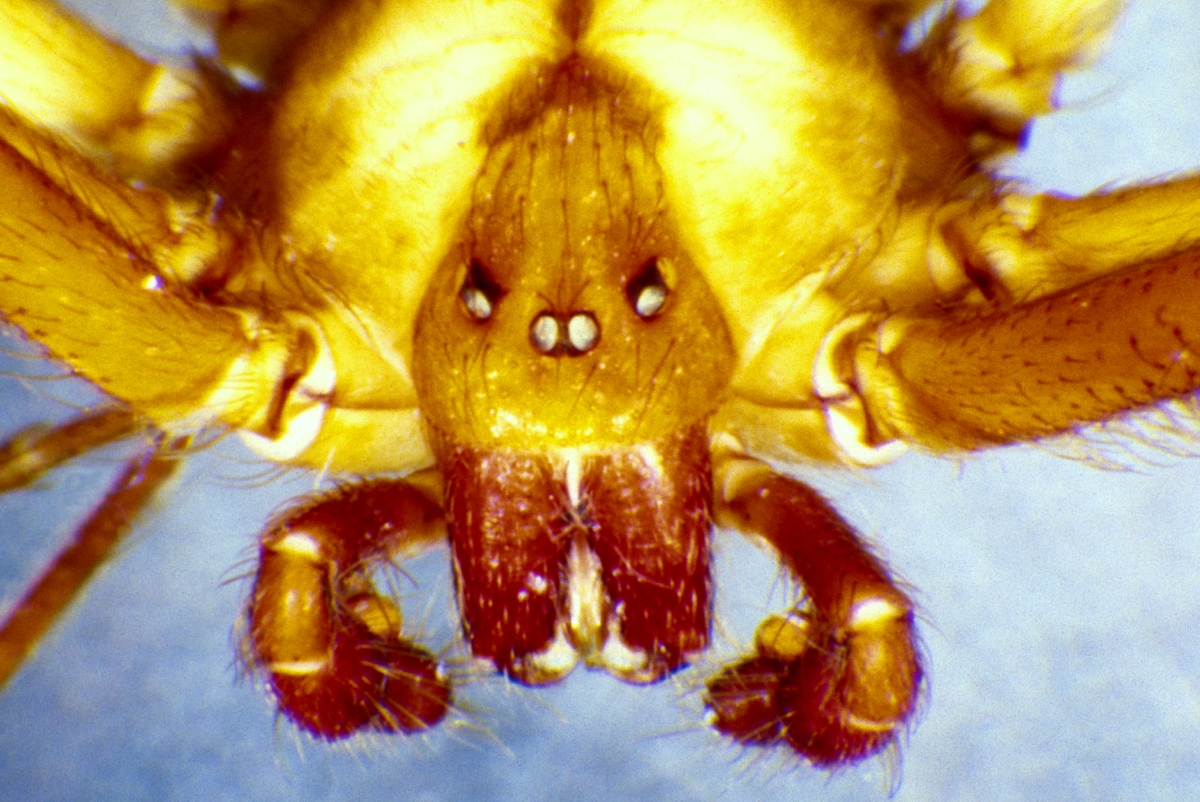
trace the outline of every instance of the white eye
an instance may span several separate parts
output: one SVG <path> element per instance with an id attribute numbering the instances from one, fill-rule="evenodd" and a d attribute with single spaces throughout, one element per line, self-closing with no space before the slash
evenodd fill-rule
<path id="1" fill-rule="evenodd" d="M 550 354 L 557 346 L 559 335 L 559 326 L 557 321 L 552 315 L 542 314 L 537 317 L 531 327 L 530 333 L 531 341 L 536 350 L 544 354 Z"/>
<path id="2" fill-rule="evenodd" d="M 627 297 L 635 312 L 642 319 L 652 318 L 664 308 L 668 295 L 668 289 L 659 267 L 659 257 L 654 257 L 645 262 L 640 270 L 626 285 Z"/>
<path id="3" fill-rule="evenodd" d="M 487 320 L 492 315 L 492 304 L 481 289 L 463 286 L 460 296 L 469 314 L 477 320 Z"/>
<path id="4" fill-rule="evenodd" d="M 645 287 L 638 293 L 634 305 L 636 313 L 643 318 L 648 318 L 658 313 L 665 303 L 667 295 L 666 286 L 659 284 L 652 284 Z"/>
<path id="5" fill-rule="evenodd" d="M 567 329 L 569 343 L 574 350 L 581 353 L 585 353 L 593 348 L 599 340 L 599 327 L 597 322 L 590 313 L 577 313 L 569 319 Z"/>
<path id="6" fill-rule="evenodd" d="M 472 258 L 468 271 L 459 292 L 459 297 L 467 313 L 478 322 L 486 321 L 492 316 L 496 304 L 504 293 L 487 268 L 478 258 Z"/>

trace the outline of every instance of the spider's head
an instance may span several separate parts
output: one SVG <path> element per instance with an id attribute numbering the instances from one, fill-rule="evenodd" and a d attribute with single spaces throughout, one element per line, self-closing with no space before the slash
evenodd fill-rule
<path id="1" fill-rule="evenodd" d="M 733 346 L 719 305 L 707 284 L 675 237 L 663 196 L 662 181 L 644 125 L 627 119 L 619 94 L 605 88 L 584 71 L 567 69 L 548 82 L 543 100 L 497 135 L 475 185 L 472 206 L 461 235 L 429 288 L 416 329 L 415 375 L 425 417 L 435 429 L 456 442 L 521 450 L 629 444 L 657 439 L 706 419 L 721 399 L 733 367 Z"/>
<path id="2" fill-rule="evenodd" d="M 538 684 L 565 676 L 579 660 L 637 683 L 660 680 L 707 645 L 710 620 L 708 537 L 711 524 L 707 420 L 722 400 L 734 363 L 730 333 L 711 289 L 675 235 L 646 126 L 624 119 L 620 94 L 596 85 L 587 71 L 566 66 L 547 81 L 545 96 L 511 126 L 501 126 L 478 175 L 461 235 L 428 288 L 416 327 L 413 376 L 445 483 L 445 509 L 464 630 L 475 656 L 490 658 L 500 670 L 525 683 Z"/>

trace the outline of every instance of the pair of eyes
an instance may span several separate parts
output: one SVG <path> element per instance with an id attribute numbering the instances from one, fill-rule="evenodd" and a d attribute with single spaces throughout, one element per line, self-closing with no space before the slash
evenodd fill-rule
<path id="1" fill-rule="evenodd" d="M 652 257 L 644 263 L 636 275 L 625 284 L 625 297 L 636 315 L 643 320 L 648 320 L 659 315 L 667 302 L 668 288 L 659 266 L 659 257 Z M 485 265 L 473 257 L 459 293 L 459 297 L 468 315 L 477 321 L 483 322 L 490 319 L 505 291 L 495 280 Z M 582 313 L 572 317 L 572 322 L 577 317 L 582 317 Z"/>

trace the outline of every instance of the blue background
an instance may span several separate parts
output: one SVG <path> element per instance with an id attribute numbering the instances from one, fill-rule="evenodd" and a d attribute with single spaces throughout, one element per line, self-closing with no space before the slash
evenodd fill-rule
<path id="1" fill-rule="evenodd" d="M 814 477 L 916 592 L 930 676 L 929 697 L 898 763 L 878 760 L 829 776 L 777 751 L 744 750 L 705 731 L 697 691 L 704 666 L 654 688 L 637 688 L 581 671 L 557 688 L 534 692 L 480 679 L 464 687 L 457 722 L 423 738 L 372 739 L 331 747 L 296 736 L 252 680 L 238 678 L 233 624 L 239 615 L 257 531 L 279 503 L 312 487 L 308 476 L 280 476 L 229 441 L 190 460 L 182 478 L 0 699 L 0 798 L 34 800 L 370 799 L 375 800 L 604 800 L 881 799 L 898 782 L 897 799 L 1200 799 L 1200 463 L 1144 448 L 1118 472 L 1075 458 L 1094 452 L 1101 433 L 948 460 L 911 455 L 879 471 Z M 1081 193 L 1107 183 L 1147 179 L 1200 165 L 1200 82 L 1197 71 L 1200 12 L 1192 2 L 1142 2 L 1129 9 L 1109 55 L 1063 90 L 1068 108 L 1034 128 L 1029 150 L 1005 169 L 1036 187 Z M 0 498 L 0 602 L 9 603 L 93 504 L 118 465 L 119 449 L 107 449 L 56 472 L 30 490 Z M 746 640 L 778 576 L 768 556 L 724 533 L 718 540 L 719 615 L 730 640 Z M 85 4 L 105 28 L 124 31 L 141 49 L 183 52 L 180 30 L 160 3 L 114 0 Z M 441 644 L 453 629 L 443 551 L 411 567 L 425 595 L 415 597 L 411 579 L 397 578 L 408 616 Z M 4 429 L 71 414 L 57 399 L 80 398 L 67 382 L 23 381 L 0 377 Z M 47 366 L 9 354 L 0 369 L 23 376 Z M 1200 450 L 1196 440 L 1173 439 L 1182 449 Z"/>

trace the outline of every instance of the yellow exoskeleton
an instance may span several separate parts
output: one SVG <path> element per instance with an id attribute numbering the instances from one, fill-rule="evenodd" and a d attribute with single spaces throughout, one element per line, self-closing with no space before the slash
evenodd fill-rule
<path id="1" fill-rule="evenodd" d="M 987 109 L 986 125 L 979 125 L 968 140 L 926 147 L 929 164 L 912 164 L 888 156 L 887 152 L 872 157 L 873 137 L 886 138 L 900 132 L 899 140 L 918 135 L 927 123 L 917 105 L 907 107 L 903 102 L 891 112 L 871 116 L 871 127 L 856 130 L 853 126 L 839 125 L 835 118 L 824 119 L 815 127 L 805 128 L 812 136 L 803 144 L 822 151 L 822 143 L 839 142 L 832 150 L 842 155 L 822 168 L 824 171 L 804 175 L 804 180 L 765 182 L 758 193 L 750 193 L 754 203 L 737 208 L 744 220 L 724 234 L 713 227 L 720 228 L 721 222 L 708 214 L 704 206 L 716 186 L 724 188 L 719 168 L 707 163 L 707 170 L 692 166 L 695 175 L 681 176 L 668 146 L 655 152 L 667 180 L 688 186 L 695 197 L 669 185 L 665 195 L 674 205 L 675 224 L 684 230 L 691 258 L 707 259 L 709 264 L 724 265 L 738 247 L 757 247 L 754 225 L 746 229 L 745 220 L 757 221 L 759 216 L 770 224 L 763 223 L 763 232 L 794 231 L 782 239 L 788 244 L 780 249 L 780 258 L 787 262 L 787 249 L 809 249 L 799 262 L 828 260 L 816 275 L 821 280 L 806 286 L 804 280 L 785 271 L 778 288 L 757 279 L 746 281 L 745 267 L 731 273 L 706 275 L 724 312 L 738 359 L 730 384 L 716 395 L 721 403 L 709 430 L 725 438 L 714 439 L 720 454 L 718 476 L 727 478 L 726 489 L 738 483 L 722 472 L 729 461 L 743 459 L 741 453 L 770 459 L 828 459 L 834 455 L 840 462 L 868 465 L 893 458 L 896 443 L 910 441 L 932 450 L 979 447 L 994 442 L 1071 429 L 1081 419 L 1092 419 L 1100 413 L 1082 412 L 1084 418 L 1071 418 L 1078 400 L 1057 408 L 1043 400 L 1031 400 L 1021 387 L 1020 398 L 998 385 L 993 392 L 984 376 L 997 376 L 1002 383 L 1011 376 L 1023 376 L 1019 370 L 1007 370 L 1009 362 L 1044 357 L 1047 349 L 1035 343 L 1023 351 L 1012 351 L 1013 341 L 1023 346 L 1031 345 L 1026 334 L 992 347 L 968 368 L 966 382 L 958 366 L 962 351 L 946 356 L 940 350 L 947 336 L 929 334 L 945 322 L 938 315 L 970 317 L 970 311 L 1008 307 L 1080 282 L 1080 264 L 1099 268 L 1099 273 L 1125 265 L 1187 250 L 1193 236 L 1187 205 L 1193 202 L 1189 183 L 1149 192 L 1145 196 L 1122 196 L 1111 208 L 1104 202 L 1080 205 L 1086 211 L 1078 221 L 1069 213 L 1056 217 L 1054 202 L 1036 202 L 1022 197 L 1020 188 L 1013 190 L 1017 196 L 994 208 L 986 202 L 987 190 L 956 188 L 950 192 L 949 168 L 971 157 L 994 158 L 1004 150 L 1023 126 L 1021 115 L 1043 113 L 1049 100 L 1049 88 L 1054 83 L 1054 68 L 1066 66 L 1076 55 L 1082 60 L 1101 39 L 1105 27 L 1105 4 L 1076 4 L 1059 11 L 1071 22 L 1079 22 L 1082 28 L 1055 28 L 1055 14 L 1045 9 L 1042 17 L 1002 20 L 1006 4 L 994 4 L 996 17 L 983 17 L 976 29 L 964 23 L 954 35 L 963 37 L 948 53 L 962 53 L 962 59 L 969 61 L 978 55 L 985 70 L 996 54 L 982 44 L 1009 43 L 1030 31 L 1052 31 L 1040 45 L 1048 50 L 1063 46 L 1070 52 L 1038 83 L 1037 70 L 1023 70 L 1018 84 L 1032 90 L 1033 103 L 1015 116 L 1003 113 L 1006 103 L 1013 102 L 1012 86 L 950 80 L 942 100 L 967 120 L 980 103 Z M 428 430 L 389 418 L 405 444 L 400 459 L 373 449 L 371 438 L 362 436 L 362 428 L 347 409 L 416 409 L 393 384 L 385 392 L 371 383 L 369 370 L 347 369 L 353 363 L 353 348 L 345 344 L 355 340 L 378 342 L 378 323 L 371 316 L 356 316 L 355 321 L 368 335 L 348 335 L 346 321 L 342 319 L 342 329 L 331 329 L 330 319 L 304 319 L 303 310 L 284 310 L 284 315 L 274 315 L 276 308 L 265 302 L 261 307 L 247 306 L 246 286 L 224 285 L 224 291 L 239 296 L 238 304 L 216 297 L 224 278 L 207 276 L 202 284 L 215 309 L 237 307 L 233 324 L 226 315 L 216 322 L 170 313 L 158 320 L 136 302 L 130 317 L 149 316 L 152 322 L 119 348 L 107 345 L 111 337 L 97 337 L 82 344 L 89 347 L 99 343 L 96 358 L 78 354 L 78 329 L 43 327 L 37 318 L 38 313 L 18 294 L 18 300 L 5 301 L 4 313 L 58 355 L 70 361 L 78 371 L 113 389 L 117 395 L 132 403 L 136 411 L 150 416 L 154 423 L 173 434 L 193 432 L 207 413 L 229 425 L 250 430 L 258 438 L 259 449 L 284 463 L 293 462 L 322 471 L 323 468 L 336 473 L 402 472 L 426 466 L 428 457 L 421 456 L 420 438 L 428 438 Z M 987 474 L 988 500 L 970 505 L 939 531 L 921 534 L 936 542 L 931 561 L 948 563 L 946 580 L 931 582 L 917 570 L 907 568 L 905 538 L 893 538 L 893 529 L 906 527 L 915 537 L 927 516 L 934 516 L 951 492 L 944 489 L 919 492 L 920 475 L 908 478 L 903 489 L 883 489 L 893 498 L 887 509 L 873 517 L 856 517 L 853 505 L 846 511 L 869 535 L 880 535 L 887 561 L 913 587 L 921 589 L 914 595 L 919 610 L 937 624 L 934 634 L 925 633 L 935 674 L 929 704 L 932 711 L 942 704 L 940 688 L 962 681 L 953 676 L 952 658 L 940 658 L 940 650 L 953 654 L 954 650 L 942 642 L 951 639 L 935 599 L 938 593 L 948 593 L 955 603 L 971 610 L 996 615 L 995 629 L 955 629 L 953 640 L 986 639 L 983 678 L 976 676 L 961 703 L 977 713 L 948 736 L 947 758 L 942 761 L 971 761 L 981 751 L 970 738 L 1007 719 L 998 711 L 1007 711 L 1014 695 L 1009 685 L 1022 669 L 1035 671 L 1053 689 L 1067 684 L 1066 699 L 1074 694 L 1103 697 L 1115 688 L 1115 696 L 1138 695 L 1142 689 L 1130 676 L 1120 674 L 1124 653 L 1118 650 L 1111 662 L 1117 663 L 1115 680 L 1100 683 L 1103 687 L 1069 685 L 1078 681 L 1079 662 L 1070 662 L 1070 669 L 1058 664 L 1065 652 L 1085 654 L 1092 641 L 1104 639 L 1089 622 L 1036 629 L 1046 612 L 1031 612 L 1025 606 L 1069 575 L 1069 570 L 1054 571 L 1043 567 L 1044 558 L 1058 550 L 1066 552 L 1076 563 L 1086 556 L 1089 560 L 1084 564 L 1103 565 L 1105 571 L 1132 570 L 1126 566 L 1166 537 L 1158 531 L 1159 523 L 1148 523 L 1143 530 L 1118 529 L 1112 538 L 1086 532 L 1077 537 L 1064 533 L 1063 526 L 1048 526 L 1037 516 L 1021 530 L 1046 533 L 1030 536 L 1038 538 L 1033 555 L 1005 564 L 995 553 L 1008 550 L 994 528 L 1014 526 L 993 508 L 996 494 L 1010 479 L 1002 470 L 989 467 L 992 456 L 984 457 L 983 468 L 972 469 Z M 305 204 L 330 203 L 328 199 L 301 199 L 287 213 L 296 215 L 302 226 L 288 229 L 287 236 L 280 240 L 245 236 L 245 233 L 218 224 L 213 230 L 217 238 L 206 240 L 205 228 L 188 225 L 188 221 L 223 220 L 221 216 L 230 204 L 253 206 L 246 198 L 226 199 L 224 205 L 196 205 L 199 197 L 192 186 L 186 193 L 174 184 L 181 174 L 152 169 L 165 155 L 138 142 L 138 138 L 105 138 L 101 144 L 88 143 L 92 132 L 75 131 L 53 119 L 53 111 L 38 107 L 32 99 L 38 92 L 21 97 L 16 89 L 7 89 L 13 107 L 31 116 L 40 125 L 51 125 L 66 136 L 82 139 L 95 159 L 140 181 L 137 186 L 170 186 L 179 204 L 169 210 L 166 223 L 155 221 L 155 202 L 148 190 L 106 197 L 109 185 L 102 179 L 90 185 L 80 168 L 73 165 L 66 152 L 37 140 L 35 135 L 19 125 L 6 135 L 7 139 L 27 138 L 25 155 L 40 156 L 29 161 L 35 165 L 35 187 L 37 175 L 67 187 L 67 193 L 83 199 L 90 214 L 97 214 L 119 238 L 154 252 L 151 263 L 157 266 L 142 278 L 139 288 L 146 293 L 161 293 L 163 287 L 172 288 L 173 280 L 183 286 L 194 280 L 190 271 L 205 263 L 206 253 L 221 252 L 226 245 L 221 237 L 230 237 L 245 251 L 250 243 L 266 252 L 273 269 L 258 293 L 263 299 L 283 299 L 294 289 L 289 283 L 295 281 L 294 264 L 304 264 L 321 246 L 336 254 L 346 240 L 360 239 L 373 259 L 383 252 L 391 229 L 372 229 L 370 226 L 358 227 L 367 221 L 379 222 L 380 202 L 369 193 L 375 189 L 372 182 L 353 191 L 337 194 L 328 209 L 305 210 Z M 211 371 L 191 371 L 190 376 L 217 389 L 204 391 L 202 402 L 196 394 L 176 390 L 176 383 L 143 376 L 138 356 L 147 348 L 175 348 L 179 365 L 204 360 L 193 344 L 197 337 L 209 343 L 228 330 L 234 359 L 218 360 Z M 696 137 L 708 137 L 717 128 L 742 125 L 745 131 L 754 131 L 755 150 L 749 163 L 749 171 L 758 164 L 787 157 L 771 149 L 781 124 L 767 119 L 766 127 L 754 129 L 755 95 L 745 95 L 748 115 L 735 121 L 715 115 L 696 114 L 696 119 L 673 122 L 657 142 L 671 142 L 670 131 L 694 133 Z M 75 258 L 89 259 L 88 253 L 99 248 L 120 261 L 122 252 L 112 250 L 109 240 L 80 237 L 74 222 L 61 214 L 37 217 L 40 205 L 28 201 L 40 198 L 36 190 L 24 190 L 20 202 L 10 203 L 10 212 L 36 230 L 47 232 L 47 240 L 34 240 L 34 250 L 58 252 L 49 244 L 63 233 L 85 253 Z M 1105 624 L 1103 632 L 1119 644 L 1127 644 L 1124 622 L 1139 620 L 1147 607 L 1181 603 L 1177 590 L 1159 595 L 1147 592 L 1126 597 L 1126 603 L 1119 605 L 1112 599 L 1123 597 L 1114 591 L 1084 610 L 1089 616 L 1102 613 L 1123 626 L 1114 633 Z M 1066 493 L 1056 503 L 1073 509 L 1077 522 L 1096 521 L 1095 527 L 1124 507 L 1124 499 L 1128 498 L 1129 489 L 1139 479 L 1120 474 L 1113 490 L 1100 491 L 1094 496 Z M 1162 389 L 1184 374 L 1182 387 L 1186 389 L 1189 361 L 1187 336 L 1178 347 L 1146 358 L 1151 367 L 1165 359 L 1165 368 L 1135 380 L 1150 398 L 1179 390 Z M 1162 300 L 1153 300 L 1153 309 L 1136 313 L 1136 320 L 1173 325 L 1177 316 L 1187 325 L 1187 295 L 1180 294 L 1187 291 L 1169 291 Z M 78 292 L 104 309 L 119 313 L 129 283 L 112 287 L 104 285 L 103 271 L 95 277 L 101 286 L 66 285 L 66 292 Z M 960 782 L 975 789 L 980 785 L 961 776 L 974 770 L 960 770 L 956 777 L 953 768 L 943 766 L 941 777 L 912 789 L 912 767 L 907 765 L 905 792 L 947 795 Z M 332 388 L 346 388 L 349 378 L 367 377 L 365 394 L 376 393 L 378 397 L 365 405 L 339 406 L 328 402 Z M 221 130 L 221 114 L 149 117 L 168 131 L 180 132 L 180 126 Z M 775 225 L 772 202 L 812 203 L 807 228 Z M 1009 628 L 1019 632 L 1032 628 L 1043 638 L 1035 641 L 1047 656 L 1030 669 L 1026 669 L 1028 646 L 1013 644 L 1011 647 L 1000 640 L 1000 633 L 1008 635 Z M 293 122 L 275 125 L 303 130 L 318 144 L 336 143 L 335 127 L 321 129 L 310 113 L 293 111 Z M 1026 784 L 1042 781 L 1048 789 L 1067 782 L 1063 777 L 1078 777 L 1088 772 L 1087 766 L 1076 769 L 1066 757 L 1055 765 L 1068 767 L 1033 775 L 1026 769 Z M 871 105 L 870 92 L 862 92 L 863 65 L 846 59 L 846 84 L 860 91 L 846 91 L 843 96 L 849 102 Z M 1159 729 L 1146 724 L 1145 713 L 1128 713 L 1120 720 L 1135 730 L 1144 725 L 1150 731 L 1188 731 L 1180 722 L 1187 713 L 1179 712 L 1178 694 L 1172 718 Z M 335 169 L 347 150 L 332 148 L 326 153 L 315 144 L 301 153 L 300 162 L 326 164 L 315 171 Z M 1171 435 L 1164 427 L 1185 427 L 1184 412 L 1175 411 L 1164 422 L 1141 425 L 1140 436 L 1161 443 Z M 666 30 L 703 28 L 704 14 L 666 13 L 654 22 Z M 328 274 L 337 278 L 323 285 L 335 299 L 349 298 L 346 308 L 354 306 L 355 293 L 370 292 L 370 287 L 355 289 L 346 283 L 348 274 Z M 611 11 L 613 6 L 596 4 L 596 9 L 576 10 L 557 20 L 568 31 L 588 31 L 588 13 Z M 1038 690 L 1038 716 L 1058 726 L 1063 718 L 1047 713 L 1062 704 L 1063 694 Z M 550 789 L 550 795 L 587 795 L 574 792 L 562 777 L 533 780 L 532 789 Z M 160 546 L 167 551 L 178 549 L 180 540 L 207 541 L 210 525 L 197 526 L 202 517 L 192 515 L 192 536 L 169 539 L 168 544 Z M 188 93 L 169 81 L 156 84 L 151 101 L 167 103 Z M 947 197 L 932 203 L 928 198 L 906 206 L 907 199 L 946 182 L 937 192 L 947 192 Z M 254 353 L 267 353 L 269 358 L 247 357 L 235 343 L 247 330 L 254 342 Z M 397 784 L 413 788 L 413 772 L 425 771 L 418 767 L 405 766 L 393 771 Z M 984 555 L 990 568 L 980 567 L 978 555 L 960 555 L 965 543 L 986 543 Z M 72 695 L 90 700 L 89 704 L 97 704 L 87 683 L 65 682 Z M 966 402 L 936 395 L 947 385 L 971 390 Z M 328 356 L 335 364 L 332 372 L 321 362 L 322 347 L 304 345 L 307 342 L 334 341 Z M 1024 595 L 1006 597 L 997 594 L 1017 580 L 1030 582 Z M 349 215 L 328 230 L 311 225 L 324 214 Z M 246 170 L 248 187 L 257 180 L 253 170 L 263 169 L 262 160 L 251 160 L 235 167 Z M 1051 370 L 1049 378 L 1036 371 L 1027 374 L 1032 385 L 1053 383 L 1062 370 Z M 629 761 L 648 760 L 644 748 L 623 746 L 629 758 L 615 759 L 627 765 Z M 1133 309 L 1129 304 L 1118 304 L 1099 318 L 1100 323 L 1112 324 L 1119 311 Z M 1069 270 L 1061 270 L 1062 264 L 1042 259 L 1045 252 L 1060 256 L 1072 252 Z M 327 69 L 314 59 L 310 68 L 312 85 L 319 85 Z M 776 57 L 760 41 L 745 50 L 765 60 Z M 19 274 L 39 291 L 45 291 L 43 275 L 29 272 Z M 177 239 L 170 244 L 157 242 L 155 231 L 166 225 Z M 671 36 L 655 42 L 647 58 L 659 58 L 655 50 L 670 49 L 673 43 Z M 702 680 L 683 680 L 685 689 L 695 689 L 685 699 L 699 699 Z M 693 766 L 677 775 L 680 783 L 690 782 L 704 771 Z M 718 138 L 700 151 L 706 157 L 733 140 Z M 300 190 L 318 179 L 301 172 L 291 179 Z M 84 109 L 88 92 L 83 90 L 65 108 Z M 458 291 L 468 312 L 476 312 L 466 297 L 467 283 L 450 288 Z M 1113 725 L 1106 717 L 1086 732 L 1110 732 Z M 154 583 L 144 593 L 155 599 L 164 592 L 162 580 Z M 31 492 L 21 491 L 17 498 L 17 510 L 25 511 Z M 1173 166 L 1154 167 L 1147 170 L 1130 170 L 1135 175 L 1159 174 Z M 881 4 L 877 11 L 900 14 L 903 4 Z M 1152 588 L 1177 588 L 1184 581 L 1154 581 Z M 603 693 L 629 693 L 623 686 L 600 684 Z M 256 46 L 249 47 L 259 58 L 270 60 L 270 48 Z M 193 139 L 186 137 L 172 139 L 176 134 L 166 134 L 173 142 L 203 142 L 203 130 Z M 1010 736 L 1009 740 L 1037 741 L 1039 736 L 1023 732 Z M 862 12 L 856 3 L 839 9 L 848 18 Z M 169 570 L 172 559 L 154 555 L 143 557 L 148 562 L 161 562 Z M 328 110 L 332 101 L 327 93 L 311 108 Z M 750 635 L 741 635 L 733 651 L 745 652 Z M 1057 485 L 1043 483 L 1033 488 L 1040 493 L 1055 493 Z M 1117 378 L 1127 378 L 1137 372 L 1129 366 L 1117 368 Z M 666 269 L 665 285 L 673 292 L 677 275 Z M 121 85 L 112 79 L 113 72 L 101 70 L 103 85 Z M 74 520 L 83 519 L 90 503 L 79 502 Z M 829 26 L 815 26 L 808 32 L 810 39 L 830 30 Z M 1099 400 L 1103 410 L 1120 411 L 1123 403 L 1112 406 L 1108 399 Z M 575 676 L 571 682 L 591 686 L 599 680 Z M 444 176 L 445 182 L 433 188 L 450 192 L 455 182 Z M 71 299 L 53 300 L 64 309 L 77 309 Z M 1114 393 L 1144 400 L 1143 396 L 1119 387 Z M 830 194 L 812 199 L 812 187 L 819 185 Z M 21 251 L 16 264 L 32 264 L 29 252 Z M 840 37 L 834 36 L 829 51 L 846 48 Z M 563 413 L 547 406 L 543 412 L 547 421 Z M 863 234 L 848 241 L 840 234 L 848 228 Z M 259 523 L 239 523 L 244 534 L 259 528 Z M 432 395 L 419 399 L 421 411 L 427 414 Z M 246 309 L 270 319 L 265 326 L 254 320 Z M 1097 181 L 1130 177 L 1126 171 L 1104 176 Z M 500 125 L 500 133 L 492 139 L 502 143 L 510 129 Z M 169 694 L 187 696 L 189 688 L 171 687 Z M 246 401 L 250 395 L 239 395 L 246 388 L 257 391 L 256 401 Z M 1141 653 L 1145 648 L 1139 640 L 1125 651 Z M 297 495 L 312 486 L 311 478 L 289 495 Z M 176 671 L 170 674 L 179 686 L 190 686 Z M 651 108 L 649 118 L 661 123 L 659 107 Z M 412 603 L 403 603 L 414 622 L 418 616 Z M 457 412 L 453 402 L 448 417 L 469 417 L 467 413 Z M 721 258 L 712 257 L 722 243 L 734 250 L 721 252 Z M 1069 353 L 1067 363 L 1074 365 L 1087 362 Z M 61 222 L 61 231 L 53 231 L 43 221 Z M 109 323 L 109 327 L 125 332 L 130 324 Z M 284 389 L 272 376 L 290 376 Z M 895 471 L 912 471 L 912 461 L 904 462 Z M 1149 337 L 1154 325 L 1133 329 Z M 927 378 L 933 388 L 911 389 Z M 399 291 L 401 299 L 421 293 L 417 286 L 414 292 Z M 157 648 L 169 643 L 167 638 L 151 639 Z M 1134 364 L 1141 353 L 1139 343 L 1133 343 Z M 823 20 L 808 4 L 795 4 Z M 1086 353 L 1096 342 L 1079 340 Z M 781 215 L 790 214 L 788 204 L 777 205 Z M 625 701 L 595 705 L 601 708 L 624 705 Z M 1041 581 L 1026 580 L 1026 573 L 1038 573 Z M 322 419 L 322 426 L 314 430 L 308 421 Z M 468 706 L 461 713 L 461 721 L 471 719 Z M 151 126 L 150 145 L 154 145 L 158 132 Z M 902 524 L 885 517 L 889 513 L 901 516 Z M 531 42 L 537 26 L 525 28 Z M 269 518 L 269 509 L 258 515 L 258 522 Z M 1048 735 L 1050 747 L 1053 750 L 1060 742 Z M 1093 397 L 1106 394 L 1085 390 L 1084 396 Z M 964 587 L 964 582 L 975 581 L 974 592 Z M 617 17 L 617 26 L 635 17 Z M 673 730 L 672 723 L 650 731 Z M 971 95 L 972 90 L 982 92 L 985 101 Z M 912 274 L 922 276 L 919 282 L 909 284 Z M 721 501 L 715 509 L 719 521 L 722 519 Z M 620 734 L 619 744 L 630 740 L 629 734 Z M 948 467 L 922 467 L 935 473 Z M 1048 226 L 1036 227 L 1037 220 L 1049 220 Z M 863 171 L 873 176 L 870 181 L 862 182 Z M 1021 417 L 1028 408 L 1035 409 L 1031 417 Z M 1051 763 L 1043 749 L 1037 757 Z M 769 168 L 755 175 L 772 177 Z M 681 55 L 665 61 L 689 61 Z M 85 737 L 83 724 L 74 737 Z M 688 67 L 703 71 L 712 64 Z M 226 629 L 216 629 L 222 643 Z M 733 97 L 731 108 L 738 108 L 739 98 Z M 1144 711 L 1144 707 L 1133 704 L 1129 710 Z M 240 602 L 233 598 L 234 618 Z M 424 89 L 424 84 L 415 82 L 415 92 Z M 1159 313 L 1159 306 L 1169 310 L 1165 317 Z M 570 448 L 581 447 L 577 440 L 569 443 Z M 520 98 L 508 101 L 520 108 Z M 887 163 L 875 170 L 875 160 Z M 793 370 L 793 363 L 803 365 L 803 370 Z M 769 765 L 781 765 L 768 755 Z M 12 11 L 27 4 L 10 4 Z M 1170 562 L 1187 564 L 1186 557 Z M 25 72 L 42 80 L 37 71 Z M 53 84 L 53 73 L 43 78 Z M 248 70 L 263 66 L 247 63 Z M 326 133 L 311 134 L 310 127 Z M 1022 4 L 1007 4 L 1010 11 Z M 192 617 L 184 614 L 189 629 Z M 891 125 L 893 133 L 880 133 Z M 1184 549 L 1186 545 L 1172 545 L 1172 549 Z M 145 202 L 145 209 L 137 211 L 138 204 Z M 1171 564 L 1170 569 L 1181 569 L 1182 565 Z M 242 107 L 228 107 L 238 114 Z M 693 743 L 701 738 L 688 734 Z M 486 225 L 480 231 L 496 231 Z M 1141 669 L 1144 674 L 1153 674 L 1151 669 Z M 443 5 L 453 11 L 457 4 Z M 1041 343 L 1049 337 L 1039 333 Z M 220 378 L 230 364 L 233 369 Z M 469 64 L 459 66 L 469 73 Z M 588 348 L 576 347 L 576 351 L 586 352 Z M 360 433 L 350 438 L 350 429 Z M 211 593 L 196 593 L 208 599 Z M 794 599 L 784 599 L 784 604 L 792 604 Z M 983 418 L 973 414 L 980 408 Z M 1108 607 L 1119 608 L 1108 615 Z M 859 779 L 873 770 L 857 774 Z M 994 215 L 995 209 L 1002 209 L 1000 216 Z M 917 384 L 908 383 L 909 378 L 917 379 Z M 329 74 L 336 73 L 336 68 L 329 67 Z M 884 474 L 884 486 L 891 474 Z M 833 484 L 833 491 L 845 485 Z M 583 636 L 576 635 L 576 647 Z M 986 395 L 986 401 L 978 401 L 979 396 Z M 969 469 L 965 481 L 972 480 Z M 978 528 L 978 532 L 968 532 L 968 528 Z M 1120 744 L 1130 743 L 1122 736 Z M 199 245 L 188 245 L 188 238 Z M 18 421 L 14 411 L 14 430 Z M 497 768 L 497 773 L 506 771 L 504 767 Z M 397 361 L 389 355 L 390 365 Z M 821 125 L 829 125 L 825 134 Z M 189 334 L 187 325 L 195 325 Z M 476 195 L 481 182 L 476 181 Z M 267 221 L 277 228 L 277 221 Z M 582 42 L 587 35 L 578 34 Z M 845 186 L 834 186 L 844 180 Z"/>

